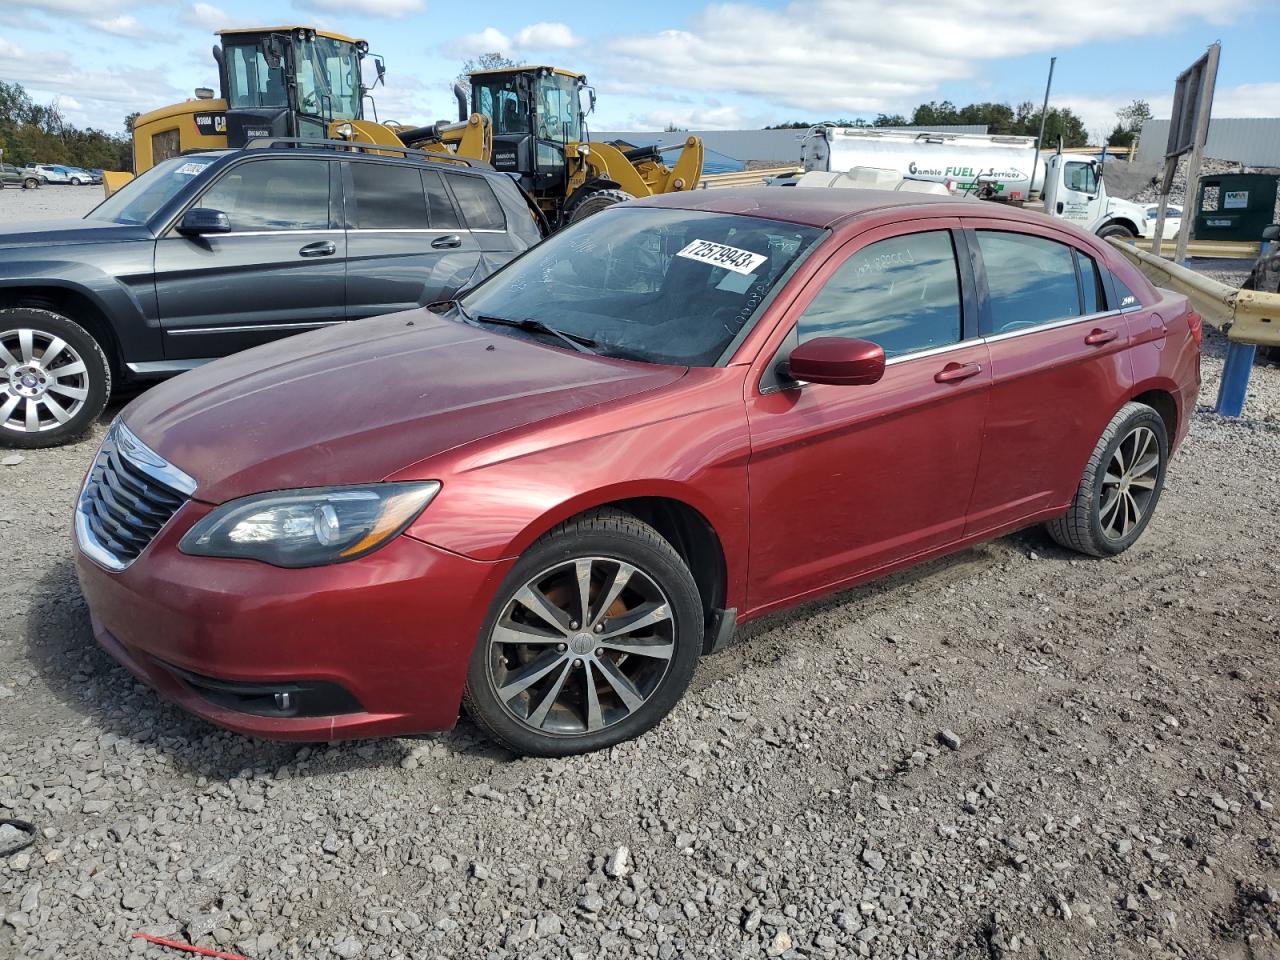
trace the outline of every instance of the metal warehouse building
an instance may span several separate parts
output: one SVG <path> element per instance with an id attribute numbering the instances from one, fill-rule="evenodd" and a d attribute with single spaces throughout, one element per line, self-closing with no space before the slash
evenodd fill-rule
<path id="1" fill-rule="evenodd" d="M 1207 157 L 1238 162 L 1248 166 L 1280 168 L 1280 118 L 1216 118 L 1211 121 L 1205 152 Z M 1167 119 L 1151 119 L 1143 123 L 1136 160 L 1140 163 L 1159 164 L 1163 159 L 1171 122 Z"/>

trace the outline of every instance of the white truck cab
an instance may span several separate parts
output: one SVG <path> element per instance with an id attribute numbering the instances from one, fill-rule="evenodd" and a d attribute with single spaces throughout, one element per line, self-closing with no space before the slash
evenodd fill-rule
<path id="1" fill-rule="evenodd" d="M 1058 153 L 1047 157 L 1043 197 L 1045 212 L 1051 216 L 1069 221 L 1102 237 L 1130 238 L 1153 235 L 1155 221 L 1147 221 L 1145 205 L 1107 196 L 1101 162 L 1091 158 Z"/>

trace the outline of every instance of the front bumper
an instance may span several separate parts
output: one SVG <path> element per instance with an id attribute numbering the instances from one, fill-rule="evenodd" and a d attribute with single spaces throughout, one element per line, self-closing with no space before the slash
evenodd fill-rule
<path id="1" fill-rule="evenodd" d="M 76 567 L 99 644 L 143 681 L 188 711 L 221 726 L 250 735 L 289 740 L 327 740 L 412 733 L 451 728 L 456 721 L 468 662 L 491 597 L 508 565 L 471 560 L 402 535 L 369 556 L 347 563 L 304 569 L 284 569 L 253 561 L 186 556 L 176 548 L 181 537 L 210 508 L 189 500 L 128 569 L 116 573 L 102 568 L 76 547 Z M 326 691 L 301 702 L 340 708 L 342 712 L 317 714 L 293 700 L 272 700 L 272 690 Z"/>

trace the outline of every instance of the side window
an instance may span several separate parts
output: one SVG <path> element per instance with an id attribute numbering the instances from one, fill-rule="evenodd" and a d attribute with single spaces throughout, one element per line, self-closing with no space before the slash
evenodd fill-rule
<path id="1" fill-rule="evenodd" d="M 890 238 L 870 244 L 847 259 L 808 306 L 798 321 L 799 342 L 826 336 L 861 338 L 881 344 L 888 358 L 961 341 L 961 297 L 955 253 L 949 231 L 941 230 Z"/>
<path id="2" fill-rule="evenodd" d="M 1070 190 L 1089 193 L 1095 193 L 1097 189 L 1096 169 L 1093 164 L 1081 162 L 1067 162 L 1064 169 L 1064 184 Z"/>
<path id="3" fill-rule="evenodd" d="M 440 174 L 434 171 L 422 171 L 422 180 L 428 201 L 430 225 L 435 229 L 455 229 L 461 226 L 449 195 L 443 184 Z"/>
<path id="4" fill-rule="evenodd" d="M 985 271 L 989 296 L 989 314 L 982 328 L 985 334 L 1007 333 L 1081 315 L 1081 306 L 1072 247 L 1040 237 L 1007 232 L 977 231 L 977 239 Z"/>
<path id="5" fill-rule="evenodd" d="M 1080 281 L 1080 290 L 1083 297 L 1082 314 L 1087 315 L 1103 312 L 1107 309 L 1106 300 L 1100 272 L 1095 260 L 1076 249 L 1075 254 L 1079 271 Z"/>
<path id="6" fill-rule="evenodd" d="M 352 162 L 351 169 L 354 186 L 356 216 L 354 226 L 359 229 L 426 229 L 431 226 L 420 170 L 416 167 L 384 164 Z"/>
<path id="7" fill-rule="evenodd" d="M 329 225 L 329 173 L 327 161 L 271 158 L 239 164 L 228 171 L 201 198 L 197 205 L 223 211 L 228 215 L 233 231 L 257 231 L 327 229 Z"/>
<path id="8" fill-rule="evenodd" d="M 449 182 L 457 199 L 468 227 L 472 229 L 505 230 L 506 224 L 501 207 L 489 184 L 479 177 L 459 175 L 451 175 Z"/>

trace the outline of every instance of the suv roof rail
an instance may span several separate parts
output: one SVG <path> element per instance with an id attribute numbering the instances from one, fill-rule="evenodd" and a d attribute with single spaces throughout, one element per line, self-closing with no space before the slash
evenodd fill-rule
<path id="1" fill-rule="evenodd" d="M 247 140 L 244 149 L 265 149 L 289 147 L 316 147 L 338 149 L 343 151 L 380 154 L 387 153 L 399 155 L 405 158 L 460 165 L 472 168 L 492 170 L 492 166 L 484 162 L 459 156 L 398 146 L 355 141 L 288 137 L 258 137 Z"/>

